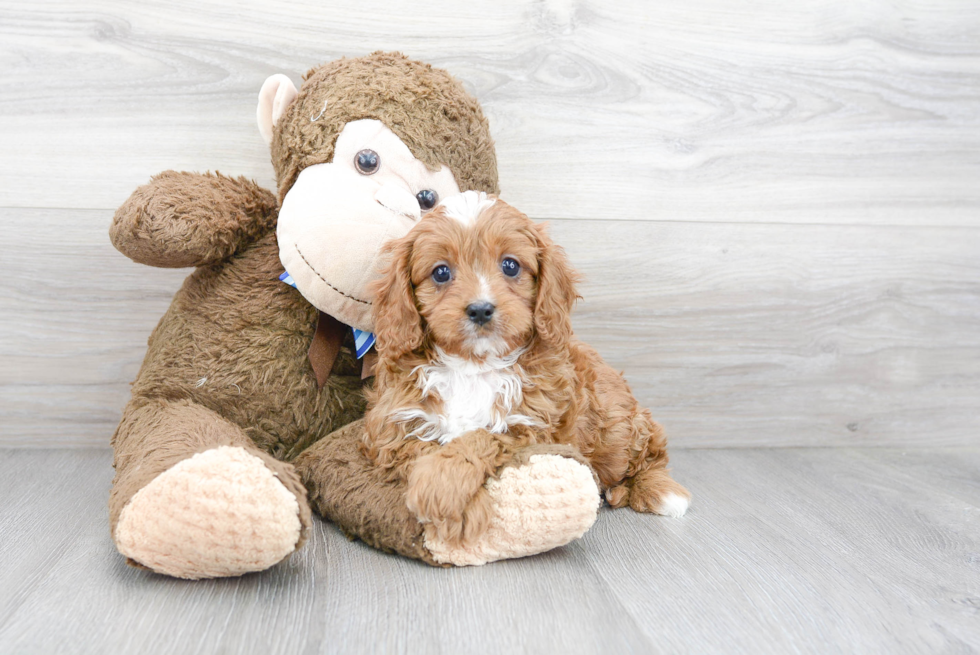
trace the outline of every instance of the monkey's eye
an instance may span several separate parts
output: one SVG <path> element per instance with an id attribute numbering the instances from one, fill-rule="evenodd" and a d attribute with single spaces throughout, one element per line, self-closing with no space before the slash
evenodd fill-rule
<path id="1" fill-rule="evenodd" d="M 374 151 L 369 149 L 365 149 L 360 151 L 355 155 L 354 162 L 356 168 L 362 175 L 371 175 L 378 171 L 380 167 L 380 156 Z"/>
<path id="2" fill-rule="evenodd" d="M 516 277 L 520 271 L 520 264 L 514 259 L 509 257 L 502 260 L 501 265 L 501 269 L 505 276 L 512 277 Z"/>
<path id="3" fill-rule="evenodd" d="M 438 284 L 443 284 L 449 281 L 452 277 L 451 270 L 448 265 L 440 264 L 432 271 L 432 280 Z"/>
<path id="4" fill-rule="evenodd" d="M 425 211 L 431 210 L 438 202 L 438 196 L 435 191 L 426 189 L 421 191 L 416 194 L 416 197 L 422 210 Z"/>

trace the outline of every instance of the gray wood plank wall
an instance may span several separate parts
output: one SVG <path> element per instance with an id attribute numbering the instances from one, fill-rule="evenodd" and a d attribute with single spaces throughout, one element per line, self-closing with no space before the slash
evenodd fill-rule
<path id="1" fill-rule="evenodd" d="M 113 209 L 152 174 L 170 168 L 244 174 L 272 186 L 272 167 L 254 124 L 255 95 L 266 75 L 284 71 L 297 82 L 308 67 L 335 57 L 393 48 L 450 69 L 482 100 L 497 140 L 503 196 L 552 228 L 586 278 L 576 329 L 629 377 L 638 395 L 666 425 L 676 446 L 975 445 L 980 402 L 980 4 L 963 0 L 925 2 L 786 2 L 504 1 L 358 4 L 214 0 L 192 3 L 0 1 L 0 282 L 0 445 L 106 445 L 152 329 L 186 272 L 155 270 L 133 264 L 111 249 L 106 232 Z"/>

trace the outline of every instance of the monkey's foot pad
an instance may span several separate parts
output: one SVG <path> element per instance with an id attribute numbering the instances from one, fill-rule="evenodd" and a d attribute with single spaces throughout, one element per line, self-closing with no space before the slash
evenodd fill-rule
<path id="1" fill-rule="evenodd" d="M 121 553 L 137 563 L 157 572 L 181 578 L 194 579 L 235 576 L 268 568 L 291 554 L 300 538 L 301 526 L 298 500 L 258 458 L 239 447 L 224 446 L 200 453 L 180 462 L 158 476 L 133 496 L 122 512 L 115 534 L 116 545 Z"/>
<path id="2" fill-rule="evenodd" d="M 488 530 L 477 543 L 464 547 L 452 546 L 436 539 L 434 527 L 427 525 L 425 544 L 437 562 L 460 566 L 479 565 L 498 560 L 534 555 L 562 546 L 582 536 L 595 522 L 601 499 L 592 471 L 589 467 L 571 458 L 552 454 L 532 455 L 526 464 L 505 468 L 498 479 L 490 479 L 485 485 L 494 503 L 495 515 Z"/>

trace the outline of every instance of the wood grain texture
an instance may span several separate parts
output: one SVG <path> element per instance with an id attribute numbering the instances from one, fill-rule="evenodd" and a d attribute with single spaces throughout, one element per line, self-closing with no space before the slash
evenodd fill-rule
<path id="1" fill-rule="evenodd" d="M 105 504 L 111 473 L 108 450 L 9 450 L 0 452 L 0 592 L 0 652 L 59 653 L 438 653 L 829 653 L 977 652 L 980 648 L 980 450 L 794 449 L 679 451 L 673 459 L 674 474 L 694 492 L 694 504 L 686 518 L 674 520 L 607 509 L 584 539 L 542 556 L 464 569 L 435 569 L 345 540 L 333 526 L 316 519 L 310 542 L 291 559 L 269 571 L 236 579 L 196 582 L 177 581 L 126 567 L 109 540 Z"/>
<path id="2" fill-rule="evenodd" d="M 980 398 L 980 231 L 970 228 L 790 225 L 745 225 L 571 220 L 552 222 L 552 231 L 586 279 L 574 318 L 577 333 L 628 377 L 638 397 L 665 425 L 676 447 L 849 445 L 976 445 Z M 146 339 L 187 272 L 137 266 L 113 250 L 105 237 L 110 211 L 0 210 L 0 221 L 13 232 L 0 246 L 0 396 L 0 443 L 11 445 L 104 445 L 111 435 L 145 351 Z"/>
<path id="3" fill-rule="evenodd" d="M 130 263 L 113 251 L 105 235 L 112 210 L 139 184 L 161 169 L 220 170 L 272 183 L 268 154 L 254 126 L 255 94 L 265 76 L 283 70 L 294 78 L 317 61 L 394 48 L 447 67 L 464 80 L 484 104 L 497 139 L 504 196 L 537 219 L 554 219 L 554 231 L 588 279 L 575 322 L 580 335 L 626 373 L 638 396 L 664 422 L 676 446 L 976 444 L 980 398 L 980 44 L 980 4 L 952 1 L 920 2 L 684 3 L 502 0 L 498 2 L 373 3 L 370 7 L 266 0 L 146 3 L 0 0 L 0 220 L 7 230 L 0 244 L 0 445 L 103 445 L 115 426 L 150 333 L 187 271 L 153 270 Z"/>
<path id="4" fill-rule="evenodd" d="M 487 110 L 498 145 L 502 187 L 507 198 L 538 216 L 552 218 L 870 224 L 979 225 L 980 213 L 980 4 L 960 1 L 854 2 L 850 0 L 752 3 L 703 0 L 683 4 L 554 0 L 435 1 L 424 5 L 394 1 L 369 4 L 211 0 L 207 2 L 136 3 L 100 0 L 0 3 L 0 207 L 113 208 L 150 175 L 168 168 L 244 174 L 271 185 L 271 166 L 254 124 L 255 96 L 265 76 L 282 71 L 297 79 L 309 66 L 340 56 L 394 48 L 449 68 L 475 91 Z"/>

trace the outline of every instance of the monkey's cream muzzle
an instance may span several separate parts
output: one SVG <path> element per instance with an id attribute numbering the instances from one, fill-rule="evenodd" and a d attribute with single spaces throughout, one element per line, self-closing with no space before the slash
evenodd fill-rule
<path id="1" fill-rule="evenodd" d="M 348 123 L 338 137 L 333 162 L 306 167 L 284 198 L 279 212 L 277 234 L 281 261 L 304 297 L 320 310 L 355 328 L 372 332 L 371 308 L 372 300 L 367 291 L 368 285 L 379 275 L 381 247 L 389 240 L 401 237 L 420 219 L 422 211 L 415 195 L 424 190 L 432 190 L 441 198 L 458 193 L 459 189 L 448 167 L 433 172 L 417 159 L 397 136 L 377 120 L 365 119 Z M 381 160 L 376 172 L 364 174 L 353 164 L 357 154 L 364 150 L 374 151 Z"/>
<path id="2" fill-rule="evenodd" d="M 379 252 L 386 241 L 405 235 L 420 217 L 419 204 L 409 191 L 393 184 L 378 185 L 354 172 L 336 168 L 333 164 L 323 164 L 303 169 L 293 188 L 285 197 L 280 211 L 277 232 L 281 261 L 304 296 L 319 309 L 358 329 L 371 331 L 371 300 L 366 289 L 377 273 Z"/>

